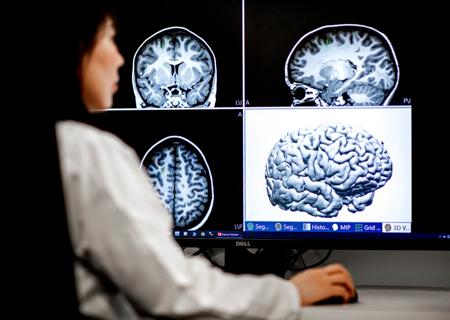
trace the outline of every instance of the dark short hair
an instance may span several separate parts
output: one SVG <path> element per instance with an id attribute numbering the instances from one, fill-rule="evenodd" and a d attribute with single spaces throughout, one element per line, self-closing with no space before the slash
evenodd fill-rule
<path id="1" fill-rule="evenodd" d="M 43 16 L 41 23 L 46 25 L 42 37 L 42 48 L 38 48 L 45 51 L 41 54 L 44 58 L 42 74 L 45 84 L 39 84 L 41 92 L 40 97 L 42 103 L 51 108 L 52 115 L 56 120 L 63 119 L 70 119 L 81 120 L 87 117 L 87 112 L 81 98 L 81 89 L 79 75 L 79 69 L 83 56 L 91 51 L 94 47 L 96 36 L 101 26 L 106 22 L 108 17 L 116 24 L 113 1 L 103 0 L 70 0 L 52 5 L 51 12 Z"/>
<path id="2" fill-rule="evenodd" d="M 112 19 L 115 27 L 117 27 L 114 13 L 109 1 L 101 0 L 103 1 L 98 0 L 94 1 L 89 1 L 89 10 L 80 12 L 78 16 L 83 18 L 78 25 L 76 32 L 76 38 L 78 38 L 79 48 L 77 56 L 78 60 L 77 65 L 80 65 L 82 57 L 93 49 L 95 43 L 95 39 L 100 27 L 106 22 L 108 18 Z"/>

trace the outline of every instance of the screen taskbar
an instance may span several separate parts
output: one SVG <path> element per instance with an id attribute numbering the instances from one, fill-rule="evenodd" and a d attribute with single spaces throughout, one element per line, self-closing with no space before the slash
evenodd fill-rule
<path id="1" fill-rule="evenodd" d="M 349 233 L 357 232 L 372 233 L 411 233 L 411 223 L 399 222 L 318 222 L 290 222 L 268 221 L 247 221 L 245 224 L 245 231 L 258 232 L 325 232 L 338 233 L 342 232 Z"/>
<path id="2" fill-rule="evenodd" d="M 380 232 L 372 230 L 353 232 L 348 231 L 342 232 L 326 232 L 302 232 L 294 231 L 290 232 L 270 231 L 245 231 L 239 230 L 235 231 L 225 230 L 197 230 L 193 231 L 189 230 L 176 230 L 172 232 L 175 239 L 210 239 L 237 239 L 235 240 L 243 239 L 264 239 L 295 240 L 324 238 L 343 239 L 402 239 L 406 240 L 413 239 L 417 240 L 424 239 L 435 239 L 450 240 L 450 233 L 415 233 L 393 232 Z"/>

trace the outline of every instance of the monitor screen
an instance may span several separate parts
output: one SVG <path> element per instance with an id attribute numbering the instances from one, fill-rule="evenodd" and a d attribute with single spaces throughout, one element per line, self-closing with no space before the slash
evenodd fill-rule
<path id="1" fill-rule="evenodd" d="M 413 88 L 415 63 L 412 19 L 399 21 L 402 12 L 379 7 L 363 14 L 357 6 L 340 6 L 336 4 L 324 10 L 317 5 L 287 1 L 232 0 L 212 4 L 208 1 L 173 1 L 168 4 L 128 6 L 118 11 L 119 29 L 117 41 L 126 61 L 121 71 L 121 88 L 115 98 L 115 109 L 96 115 L 98 125 L 115 133 L 136 150 L 144 171 L 174 220 L 174 236 L 183 246 L 276 246 L 318 248 L 364 248 L 449 249 L 450 227 L 442 222 L 444 213 L 436 201 L 420 195 L 430 195 L 423 171 L 415 163 L 424 163 L 425 155 L 416 146 L 424 146 L 417 141 L 419 98 Z"/>

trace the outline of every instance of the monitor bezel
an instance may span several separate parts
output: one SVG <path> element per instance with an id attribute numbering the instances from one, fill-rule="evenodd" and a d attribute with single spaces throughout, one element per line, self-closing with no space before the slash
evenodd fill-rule
<path id="1" fill-rule="evenodd" d="M 421 250 L 450 251 L 450 239 L 385 239 L 320 239 L 257 239 L 253 238 L 231 239 L 204 239 L 182 238 L 176 238 L 176 240 L 181 247 L 214 248 L 227 248 L 234 247 L 257 248 L 277 248 L 306 249 L 333 249 L 356 250 Z"/>

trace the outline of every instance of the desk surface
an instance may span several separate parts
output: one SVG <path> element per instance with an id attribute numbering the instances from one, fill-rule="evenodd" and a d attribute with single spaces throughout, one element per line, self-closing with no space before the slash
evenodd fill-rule
<path id="1" fill-rule="evenodd" d="M 400 288 L 374 287 L 362 287 L 358 289 L 359 302 L 354 304 L 336 305 L 328 305 L 305 307 L 302 320 L 338 320 L 342 319 L 351 320 L 382 320 L 386 319 L 399 320 L 450 320 L 450 289 Z"/>

